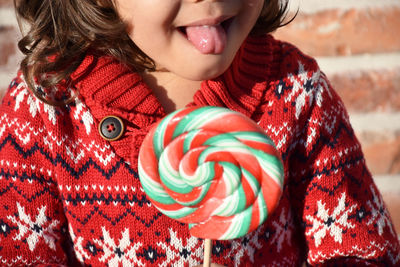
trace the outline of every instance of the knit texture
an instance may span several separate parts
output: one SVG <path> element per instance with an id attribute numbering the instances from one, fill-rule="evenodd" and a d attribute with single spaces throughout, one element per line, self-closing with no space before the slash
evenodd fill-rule
<path id="1" fill-rule="evenodd" d="M 166 115 L 161 105 L 138 74 L 110 57 L 89 54 L 71 78 L 74 87 L 75 101 L 66 107 L 55 107 L 42 103 L 29 92 L 21 74 L 11 83 L 0 107 L 0 265 L 68 264 L 74 266 L 77 262 L 94 266 L 191 266 L 202 263 L 204 241 L 189 235 L 188 226 L 167 218 L 152 206 L 141 187 L 137 173 L 138 152 L 143 139 L 152 124 Z M 292 45 L 275 40 L 270 36 L 247 39 L 228 70 L 216 79 L 204 81 L 189 106 L 223 106 L 242 113 L 256 121 L 274 141 L 283 159 L 285 173 L 284 192 L 277 210 L 255 231 L 242 238 L 228 241 L 213 241 L 212 261 L 227 266 L 300 266 L 306 261 L 311 265 L 400 266 L 400 247 L 388 212 L 366 166 L 360 146 L 351 127 L 343 104 L 314 60 L 304 55 Z M 122 138 L 116 141 L 105 141 L 97 131 L 98 124 L 106 115 L 116 115 L 124 121 L 126 129 Z M 61 85 L 57 90 L 69 91 Z"/>

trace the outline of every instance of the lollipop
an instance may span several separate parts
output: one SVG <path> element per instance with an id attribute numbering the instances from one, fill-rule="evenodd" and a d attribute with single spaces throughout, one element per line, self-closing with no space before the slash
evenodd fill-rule
<path id="1" fill-rule="evenodd" d="M 146 193 L 156 208 L 169 217 L 188 224 L 191 235 L 201 238 L 223 240 L 241 237 L 254 230 L 265 221 L 267 217 L 276 207 L 279 201 L 282 190 L 283 178 L 283 167 L 279 154 L 271 140 L 257 124 L 242 114 L 218 107 L 207 107 L 197 108 L 193 107 L 180 110 L 170 114 L 157 124 L 148 134 L 144 140 L 140 150 L 138 167 L 140 180 Z"/>

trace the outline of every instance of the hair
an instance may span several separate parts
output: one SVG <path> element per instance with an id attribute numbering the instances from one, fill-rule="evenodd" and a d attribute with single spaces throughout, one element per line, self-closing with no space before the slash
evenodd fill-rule
<path id="1" fill-rule="evenodd" d="M 139 49 L 128 36 L 126 26 L 117 14 L 112 0 L 14 0 L 14 4 L 21 31 L 23 35 L 22 39 L 18 42 L 18 47 L 24 55 L 20 67 L 29 88 L 38 98 L 47 103 L 55 105 L 64 105 L 70 101 L 54 102 L 44 99 L 43 92 L 39 92 L 33 84 L 37 84 L 44 88 L 52 88 L 61 82 L 68 83 L 69 77 L 81 63 L 88 50 L 98 53 L 112 56 L 131 67 L 137 71 L 155 70 L 155 62 Z M 288 0 L 265 0 L 261 14 L 252 30 L 251 35 L 259 35 L 269 33 L 290 22 L 284 22 L 288 7 Z M 24 34 L 23 26 L 27 24 L 28 29 Z"/>

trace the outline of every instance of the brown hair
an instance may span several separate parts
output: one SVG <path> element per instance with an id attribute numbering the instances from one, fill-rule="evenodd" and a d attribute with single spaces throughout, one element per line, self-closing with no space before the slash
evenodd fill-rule
<path id="1" fill-rule="evenodd" d="M 153 61 L 136 46 L 129 37 L 126 31 L 126 27 L 117 14 L 114 8 L 113 0 L 13 0 L 20 26 L 27 22 L 29 29 L 18 43 L 19 48 L 25 56 L 20 66 L 29 88 L 40 99 L 49 103 L 34 86 L 35 82 L 45 88 L 51 88 L 62 81 L 67 82 L 70 75 L 79 65 L 89 49 L 99 53 L 110 55 L 139 71 L 148 70 L 154 70 L 155 66 Z M 271 32 L 283 25 L 283 21 L 287 10 L 288 4 L 287 0 L 265 0 L 261 14 L 251 34 L 263 34 Z M 66 102 L 59 103 L 55 102 L 50 104 L 65 104 Z"/>

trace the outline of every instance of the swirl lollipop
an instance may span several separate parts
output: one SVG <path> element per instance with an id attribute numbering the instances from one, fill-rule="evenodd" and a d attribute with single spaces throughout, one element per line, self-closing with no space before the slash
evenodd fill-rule
<path id="1" fill-rule="evenodd" d="M 283 178 L 283 168 L 280 157 L 273 143 L 256 123 L 243 115 L 224 108 L 214 107 L 207 107 L 197 108 L 193 107 L 180 110 L 170 114 L 157 124 L 149 133 L 143 142 L 139 155 L 139 176 L 144 190 L 156 208 L 166 215 L 181 222 L 189 224 L 190 234 L 200 238 L 224 240 L 238 238 L 254 230 L 265 221 L 267 217 L 276 207 L 279 201 L 282 190 Z"/>

